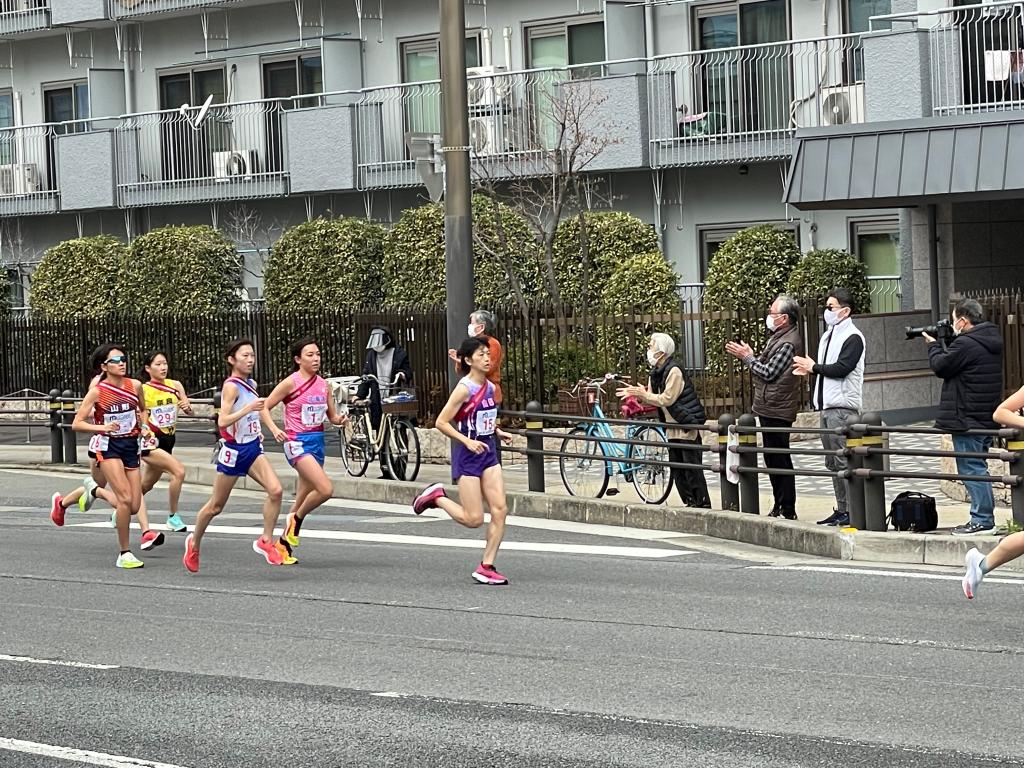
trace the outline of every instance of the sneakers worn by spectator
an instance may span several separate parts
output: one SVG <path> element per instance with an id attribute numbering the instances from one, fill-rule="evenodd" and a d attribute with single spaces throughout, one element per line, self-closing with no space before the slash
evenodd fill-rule
<path id="1" fill-rule="evenodd" d="M 990 535 L 995 533 L 996 529 L 994 525 L 990 526 L 973 522 L 972 522 L 953 528 L 951 532 L 953 536 L 963 536 Z"/>
<path id="2" fill-rule="evenodd" d="M 133 569 L 145 567 L 143 561 L 138 559 L 129 551 L 119 555 L 116 562 L 116 567 L 123 569 Z"/>
<path id="3" fill-rule="evenodd" d="M 86 512 L 90 510 L 95 501 L 95 493 L 98 487 L 98 483 L 90 476 L 84 480 L 84 492 L 78 501 L 78 505 L 81 512 Z"/>
<path id="4" fill-rule="evenodd" d="M 962 581 L 962 585 L 965 596 L 969 599 L 973 599 L 977 592 L 977 590 L 984 577 L 984 574 L 981 567 L 986 557 L 976 548 L 972 548 L 966 555 L 966 563 L 967 569 Z"/>
<path id="5" fill-rule="evenodd" d="M 253 550 L 264 558 L 268 564 L 278 566 L 283 564 L 281 555 L 276 546 L 276 542 L 267 542 L 261 537 L 254 541 L 252 545 Z"/>
<path id="6" fill-rule="evenodd" d="M 141 541 L 141 549 L 147 551 L 163 544 L 165 539 L 163 532 L 157 532 L 150 530 L 143 533 Z"/>
<path id="7" fill-rule="evenodd" d="M 65 519 L 65 510 L 62 505 L 62 497 L 60 493 L 54 493 L 51 498 L 51 510 L 50 514 L 51 520 L 56 526 L 61 527 L 64 525 Z"/>
<path id="8" fill-rule="evenodd" d="M 424 489 L 416 498 L 413 503 L 413 510 L 418 516 L 428 509 L 437 507 L 437 499 L 446 497 L 443 485 L 440 483 L 436 483 Z"/>
<path id="9" fill-rule="evenodd" d="M 485 565 L 482 562 L 472 574 L 473 579 L 482 584 L 491 585 L 508 585 L 508 579 L 495 569 L 494 565 Z"/>

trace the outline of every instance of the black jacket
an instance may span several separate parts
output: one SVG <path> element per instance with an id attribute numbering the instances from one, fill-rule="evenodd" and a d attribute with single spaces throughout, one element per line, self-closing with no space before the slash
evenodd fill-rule
<path id="1" fill-rule="evenodd" d="M 993 429 L 997 427 L 991 416 L 1002 399 L 1003 391 L 1002 359 L 1003 341 L 998 329 L 991 323 L 983 322 L 956 337 L 945 351 L 937 341 L 928 347 L 930 367 L 943 382 L 935 427 L 955 432 L 970 429 Z"/>
<path id="2" fill-rule="evenodd" d="M 676 401 L 669 405 L 666 409 L 676 422 L 685 425 L 692 425 L 705 424 L 706 416 L 704 408 L 690 378 L 683 373 L 684 382 L 682 391 Z M 682 374 L 682 368 L 673 358 L 669 358 L 660 368 L 653 369 L 650 376 L 651 389 L 656 394 L 662 394 L 670 371 L 675 368 L 679 368 Z M 661 420 L 665 420 L 659 407 L 658 413 Z"/>
<path id="3" fill-rule="evenodd" d="M 382 417 L 381 394 L 378 385 L 373 381 L 361 383 L 357 391 L 357 397 L 361 399 L 370 397 L 370 410 L 371 420 L 375 427 L 379 426 Z M 395 346 L 391 372 L 392 381 L 400 373 L 404 373 L 404 381 L 398 386 L 407 387 L 413 386 L 413 374 L 410 361 L 407 352 L 401 347 Z M 362 372 L 363 375 L 377 375 L 377 352 L 368 349 Z"/>

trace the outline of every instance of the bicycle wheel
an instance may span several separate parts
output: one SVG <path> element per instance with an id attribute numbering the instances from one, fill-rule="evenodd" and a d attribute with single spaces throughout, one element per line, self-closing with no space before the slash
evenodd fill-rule
<path id="1" fill-rule="evenodd" d="M 420 466 L 420 446 L 415 427 L 407 419 L 397 419 L 392 422 L 389 432 L 387 458 L 392 475 L 395 479 L 410 482 L 416 479 Z"/>
<path id="2" fill-rule="evenodd" d="M 637 445 L 630 445 L 627 455 L 627 460 L 630 464 L 631 480 L 640 498 L 648 504 L 661 504 L 666 500 L 672 490 L 672 471 L 669 467 L 649 464 L 633 463 L 638 459 L 668 462 L 670 459 L 669 448 L 666 436 L 660 428 L 644 426 L 637 429 L 631 438 L 638 441 L 664 444 L 655 446 Z"/>
<path id="3" fill-rule="evenodd" d="M 367 432 L 366 421 L 362 414 L 354 417 L 340 432 L 339 436 L 342 460 L 349 475 L 353 477 L 360 477 L 365 474 L 373 455 L 370 438 Z"/>
<path id="4" fill-rule="evenodd" d="M 603 446 L 599 441 L 582 439 L 590 434 L 587 428 L 580 426 L 573 429 L 564 439 L 561 445 L 559 461 L 560 474 L 564 485 L 570 495 L 589 498 L 601 498 L 607 490 L 609 479 L 609 463 L 603 459 L 604 453 Z M 566 453 L 579 456 L 566 457 Z"/>

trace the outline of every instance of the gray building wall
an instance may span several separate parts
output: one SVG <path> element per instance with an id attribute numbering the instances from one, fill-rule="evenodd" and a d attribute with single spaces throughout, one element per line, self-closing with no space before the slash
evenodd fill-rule
<path id="1" fill-rule="evenodd" d="M 60 136 L 56 138 L 58 170 L 60 181 L 62 209 L 70 211 L 107 208 L 116 206 L 116 193 L 114 159 L 114 135 L 112 131 L 97 131 L 88 133 L 74 133 Z"/>
<path id="2" fill-rule="evenodd" d="M 930 115 L 932 110 L 931 77 L 931 65 L 928 30 L 894 30 L 864 35 L 865 99 L 865 115 L 868 122 L 922 118 Z"/>

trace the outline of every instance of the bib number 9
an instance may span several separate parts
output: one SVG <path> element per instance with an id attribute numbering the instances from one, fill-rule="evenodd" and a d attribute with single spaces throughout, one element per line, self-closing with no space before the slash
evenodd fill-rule
<path id="1" fill-rule="evenodd" d="M 218 463 L 225 467 L 232 468 L 236 467 L 238 456 L 238 452 L 226 445 L 223 445 L 218 454 Z"/>

